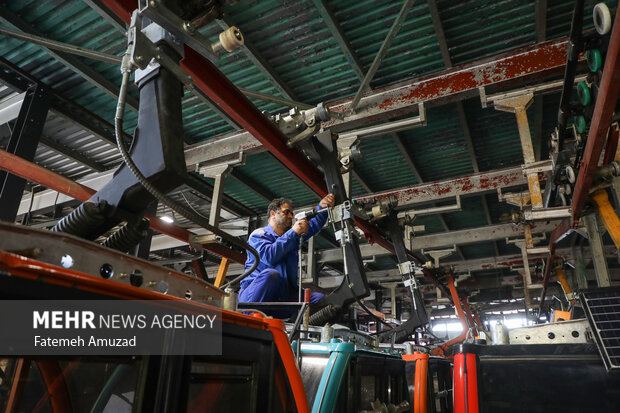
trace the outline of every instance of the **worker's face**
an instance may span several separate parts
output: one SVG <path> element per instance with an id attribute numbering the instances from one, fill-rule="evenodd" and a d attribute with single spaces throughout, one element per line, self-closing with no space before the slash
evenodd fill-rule
<path id="1" fill-rule="evenodd" d="M 281 205 L 280 210 L 272 215 L 274 219 L 276 225 L 283 228 L 287 230 L 292 227 L 292 221 L 294 217 L 292 208 L 289 204 L 285 203 Z"/>

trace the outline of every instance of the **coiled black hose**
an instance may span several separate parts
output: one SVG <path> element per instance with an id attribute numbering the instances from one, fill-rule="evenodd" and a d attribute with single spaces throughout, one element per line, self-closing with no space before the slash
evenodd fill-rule
<path id="1" fill-rule="evenodd" d="M 61 232 L 81 237 L 83 237 L 95 228 L 101 225 L 105 222 L 105 218 L 99 205 L 97 205 L 91 202 L 85 202 L 75 209 L 68 215 L 56 223 L 50 230 L 56 232 Z"/>
<path id="2" fill-rule="evenodd" d="M 103 244 L 104 246 L 124 252 L 128 252 L 146 236 L 149 225 L 149 221 L 143 218 L 138 221 L 133 223 L 127 223 L 106 239 Z"/>
<path id="3" fill-rule="evenodd" d="M 134 163 L 125 146 L 122 134 L 123 119 L 125 106 L 125 101 L 129 79 L 131 73 L 129 59 L 129 55 L 125 54 L 123 58 L 123 62 L 121 67 L 122 79 L 118 100 L 115 118 L 115 135 L 118 148 L 124 161 L 127 166 L 146 190 L 160 202 L 190 221 L 225 239 L 233 245 L 248 251 L 255 257 L 254 264 L 242 274 L 224 286 L 224 288 L 242 280 L 254 271 L 260 262 L 260 258 L 256 250 L 246 243 L 214 226 L 210 225 L 208 221 L 190 209 L 179 203 L 171 199 L 149 182 Z"/>

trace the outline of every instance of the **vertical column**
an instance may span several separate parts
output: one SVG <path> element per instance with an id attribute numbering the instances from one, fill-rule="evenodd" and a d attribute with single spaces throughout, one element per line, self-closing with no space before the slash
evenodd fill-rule
<path id="1" fill-rule="evenodd" d="M 536 162 L 536 160 L 526 112 L 527 108 L 532 102 L 533 95 L 530 93 L 518 97 L 495 101 L 494 106 L 498 110 L 515 113 L 517 121 L 519 134 L 524 158 L 525 170 L 528 180 L 528 185 L 533 209 L 538 209 L 543 207 L 542 195 L 540 188 L 540 183 L 538 177 L 538 172 L 534 170 L 528 170 L 527 167 Z"/>
<path id="2" fill-rule="evenodd" d="M 236 158 L 218 165 L 201 168 L 200 173 L 206 176 L 213 177 L 215 180 L 209 216 L 209 224 L 218 228 L 219 224 L 221 207 L 224 192 L 223 192 L 225 180 L 227 176 L 232 170 L 233 166 L 243 164 L 245 159 L 243 152 L 240 152 Z M 229 258 L 223 257 L 220 263 L 214 284 L 218 288 L 224 284 L 227 272 L 230 262 Z"/>
<path id="3" fill-rule="evenodd" d="M 33 161 L 47 115 L 49 106 L 48 97 L 42 89 L 35 85 L 27 90 L 6 151 L 29 161 Z M 5 172 L 0 172 L 0 220 L 14 223 L 25 185 L 27 180 Z"/>
<path id="4" fill-rule="evenodd" d="M 317 265 L 317 261 L 315 251 L 315 237 L 311 237 L 307 242 L 307 263 L 306 278 L 311 278 L 313 284 L 318 285 L 318 278 L 316 272 Z"/>
<path id="5" fill-rule="evenodd" d="M 596 214 L 590 214 L 583 217 L 588 235 L 590 246 L 592 253 L 592 257 L 597 279 L 597 283 L 599 287 L 607 287 L 611 285 L 606 260 L 604 253 L 602 238 L 599 229 Z"/>
<path id="6" fill-rule="evenodd" d="M 575 267 L 574 272 L 577 282 L 578 289 L 587 289 L 588 287 L 585 264 L 583 256 L 583 251 L 581 245 L 573 247 L 573 255 L 575 258 Z"/>

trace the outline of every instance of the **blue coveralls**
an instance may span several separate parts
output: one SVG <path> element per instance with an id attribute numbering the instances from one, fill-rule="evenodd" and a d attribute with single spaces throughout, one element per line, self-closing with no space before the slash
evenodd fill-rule
<path id="1" fill-rule="evenodd" d="M 281 236 L 277 235 L 269 224 L 254 231 L 249 237 L 248 244 L 257 250 L 260 257 L 259 265 L 250 275 L 241 281 L 241 289 L 239 295 L 239 302 L 264 302 L 287 301 L 298 301 L 298 253 L 300 236 L 296 234 L 292 228 Z M 327 219 L 327 214 L 321 213 L 310 220 L 308 231 L 303 237 L 305 242 L 321 230 Z M 311 293 L 311 304 L 318 302 L 325 295 L 318 293 Z M 251 267 L 255 257 L 249 253 L 245 265 L 246 270 Z M 322 208 L 318 205 L 317 210 Z"/>

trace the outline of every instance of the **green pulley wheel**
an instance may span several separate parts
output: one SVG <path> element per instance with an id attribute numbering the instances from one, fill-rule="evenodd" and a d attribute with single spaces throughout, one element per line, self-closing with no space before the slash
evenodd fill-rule
<path id="1" fill-rule="evenodd" d="M 577 92 L 580 102 L 583 106 L 585 106 L 589 105 L 591 99 L 590 95 L 590 91 L 588 86 L 586 82 L 584 81 L 583 81 L 577 84 Z"/>
<path id="2" fill-rule="evenodd" d="M 589 69 L 593 72 L 597 72 L 602 66 L 602 59 L 600 51 L 597 49 L 591 49 L 586 52 L 586 57 Z"/>
<path id="3" fill-rule="evenodd" d="M 584 116 L 580 115 L 574 117 L 574 123 L 578 133 L 582 133 L 585 132 L 586 128 L 586 122 Z"/>

